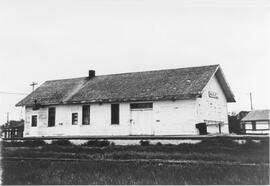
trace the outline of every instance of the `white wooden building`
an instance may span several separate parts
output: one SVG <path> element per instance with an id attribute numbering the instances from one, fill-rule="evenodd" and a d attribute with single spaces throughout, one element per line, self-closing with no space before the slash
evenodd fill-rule
<path id="1" fill-rule="evenodd" d="M 16 105 L 25 107 L 25 126 L 24 137 L 37 136 L 83 136 L 104 135 L 108 136 L 117 135 L 194 135 L 202 133 L 196 124 L 200 123 L 208 133 L 228 133 L 227 102 L 235 102 L 234 96 L 229 86 L 219 65 L 206 66 L 153 71 L 118 74 L 96 76 L 94 71 L 90 69 L 88 77 L 47 81 Z"/>
<path id="2" fill-rule="evenodd" d="M 241 125 L 244 132 L 244 133 L 249 134 L 269 134 L 270 122 L 270 110 L 268 109 L 265 110 L 254 110 L 248 113 L 241 121 Z"/>

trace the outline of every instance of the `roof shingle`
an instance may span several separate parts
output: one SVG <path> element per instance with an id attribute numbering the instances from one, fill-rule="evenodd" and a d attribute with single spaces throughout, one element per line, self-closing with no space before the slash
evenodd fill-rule
<path id="1" fill-rule="evenodd" d="M 109 102 L 132 101 L 155 100 L 178 99 L 187 99 L 196 97 L 206 85 L 210 79 L 216 72 L 219 68 L 219 65 L 209 65 L 211 66 L 206 66 L 175 69 L 139 72 L 119 74 L 105 75 L 96 76 L 90 79 L 86 77 L 70 79 L 47 81 L 25 98 L 19 102 L 16 106 L 30 106 L 34 105 L 34 100 L 36 100 L 38 104 L 43 105 L 80 103 L 85 102 Z"/>
<path id="2" fill-rule="evenodd" d="M 267 110 L 255 110 L 248 113 L 242 120 L 243 121 L 252 121 L 267 120 L 269 121 L 270 119 L 270 111 L 269 109 Z"/>

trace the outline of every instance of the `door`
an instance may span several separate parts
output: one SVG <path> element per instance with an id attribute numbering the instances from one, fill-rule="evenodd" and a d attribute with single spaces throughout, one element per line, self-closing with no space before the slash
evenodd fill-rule
<path id="1" fill-rule="evenodd" d="M 130 134 L 133 135 L 154 135 L 154 132 L 152 124 L 152 113 L 153 113 L 152 109 L 137 109 L 135 110 L 131 110 L 131 130 Z"/>

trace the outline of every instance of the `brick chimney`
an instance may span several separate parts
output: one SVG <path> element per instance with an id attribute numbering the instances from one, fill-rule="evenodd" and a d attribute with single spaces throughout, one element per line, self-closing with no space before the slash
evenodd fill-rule
<path id="1" fill-rule="evenodd" d="M 95 77 L 95 70 L 89 70 L 88 75 L 88 77 L 89 79 Z"/>

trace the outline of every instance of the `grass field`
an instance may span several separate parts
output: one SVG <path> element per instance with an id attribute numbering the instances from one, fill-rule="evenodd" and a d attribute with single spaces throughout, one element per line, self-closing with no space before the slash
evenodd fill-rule
<path id="1" fill-rule="evenodd" d="M 2 167 L 3 171 L 2 180 L 2 184 L 246 184 L 269 184 L 269 141 L 259 143 L 249 142 L 246 144 L 238 144 L 231 141 L 211 141 L 207 140 L 197 144 L 164 145 L 126 146 L 110 146 L 100 147 L 78 146 L 63 144 L 44 145 L 37 147 L 18 145 L 20 146 L 6 144 L 2 144 Z"/>

